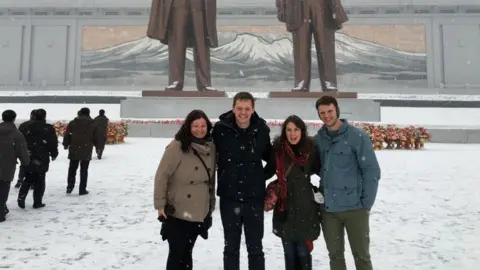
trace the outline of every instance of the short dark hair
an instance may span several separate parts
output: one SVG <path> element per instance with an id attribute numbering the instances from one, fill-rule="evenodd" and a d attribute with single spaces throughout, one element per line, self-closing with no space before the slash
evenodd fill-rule
<path id="1" fill-rule="evenodd" d="M 36 114 L 36 109 L 33 109 L 30 114 L 30 116 L 35 116 Z"/>
<path id="2" fill-rule="evenodd" d="M 104 116 L 105 114 L 105 110 L 101 109 L 99 111 L 99 115 Z"/>
<path id="3" fill-rule="evenodd" d="M 250 100 L 252 102 L 252 106 L 254 109 L 255 105 L 255 99 L 251 93 L 247 92 L 239 92 L 234 96 L 233 101 L 233 107 L 235 106 L 237 101 L 240 100 Z"/>
<path id="4" fill-rule="evenodd" d="M 337 118 L 340 117 L 340 110 L 337 99 L 331 96 L 330 96 L 327 95 L 323 96 L 316 101 L 315 106 L 316 110 L 318 111 L 319 106 L 323 105 L 326 106 L 331 105 L 333 104 L 335 106 L 337 114 Z"/>
<path id="5" fill-rule="evenodd" d="M 5 110 L 2 114 L 2 120 L 5 122 L 13 123 L 17 116 L 16 112 L 12 110 Z"/>
<path id="6" fill-rule="evenodd" d="M 46 120 L 46 116 L 47 114 L 45 110 L 43 109 L 37 109 L 35 115 L 35 119 L 39 121 L 44 121 Z"/>
<path id="7" fill-rule="evenodd" d="M 81 108 L 79 112 L 79 115 L 84 116 L 89 116 L 90 114 L 90 109 L 86 107 L 82 108 Z"/>
<path id="8" fill-rule="evenodd" d="M 207 124 L 207 132 L 206 137 L 210 136 L 213 126 L 211 122 L 205 113 L 201 110 L 193 110 L 188 114 L 179 130 L 176 134 L 174 139 L 181 143 L 181 148 L 183 152 L 188 152 L 190 146 L 192 142 L 191 126 L 194 121 L 200 119 L 204 119 Z"/>

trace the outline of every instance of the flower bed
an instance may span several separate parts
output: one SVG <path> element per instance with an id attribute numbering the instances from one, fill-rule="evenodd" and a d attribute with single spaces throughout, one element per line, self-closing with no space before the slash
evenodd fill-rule
<path id="1" fill-rule="evenodd" d="M 107 129 L 107 144 L 114 144 L 123 143 L 125 139 L 125 138 L 128 134 L 128 124 L 125 122 L 109 122 Z M 57 136 L 63 136 L 65 132 L 68 123 L 64 121 L 59 121 L 55 122 L 54 126 Z"/>
<path id="2" fill-rule="evenodd" d="M 375 150 L 388 149 L 420 149 L 424 148 L 424 144 L 430 140 L 430 134 L 425 128 L 412 126 L 406 127 L 400 127 L 393 125 L 386 125 L 357 122 L 352 122 L 350 123 L 366 131 L 369 135 L 372 141 L 373 146 Z M 125 120 L 126 127 L 125 130 L 128 130 L 128 124 L 152 124 L 179 125 L 183 124 L 183 120 L 179 119 L 168 119 L 164 120 Z M 319 121 L 306 121 L 306 125 L 309 127 L 317 127 L 319 128 L 324 124 Z M 284 121 L 271 120 L 273 121 L 267 121 L 268 126 L 281 126 Z M 212 123 L 217 122 L 212 119 Z"/>

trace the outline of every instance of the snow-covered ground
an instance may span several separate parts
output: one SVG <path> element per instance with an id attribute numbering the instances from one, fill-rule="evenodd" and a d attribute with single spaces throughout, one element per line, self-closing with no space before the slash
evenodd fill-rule
<path id="1" fill-rule="evenodd" d="M 30 269 L 130 269 L 164 269 L 168 250 L 166 242 L 161 241 L 159 234 L 160 225 L 156 219 L 156 212 L 152 206 L 153 177 L 164 148 L 170 139 L 146 139 L 128 138 L 124 145 L 107 145 L 104 160 L 93 160 L 90 167 L 88 196 L 78 197 L 78 189 L 70 195 L 65 194 L 68 161 L 66 151 L 61 150 L 59 158 L 51 164 L 51 169 L 47 176 L 47 188 L 44 201 L 48 205 L 42 210 L 31 209 L 31 193 L 25 211 L 16 206 L 17 190 L 12 189 L 8 203 L 11 211 L 6 222 L 0 224 L 0 268 L 17 270 Z M 428 144 L 424 151 L 378 151 L 377 155 L 382 168 L 382 178 L 376 203 L 371 216 L 371 251 L 375 269 L 384 270 L 453 270 L 476 270 L 480 264 L 480 193 L 478 188 L 480 177 L 472 160 L 477 160 L 480 145 Z M 203 270 L 222 269 L 223 234 L 218 210 L 214 215 L 214 223 L 208 240 L 199 239 L 194 250 L 194 269 Z M 266 215 L 264 245 L 268 270 L 284 269 L 281 242 L 271 232 L 271 213 Z M 328 261 L 323 238 L 315 241 L 314 258 L 314 270 L 328 270 Z M 246 250 L 242 244 L 241 269 L 247 269 Z M 348 244 L 346 255 L 349 269 L 355 269 Z"/>
<path id="2" fill-rule="evenodd" d="M 470 126 L 476 127 L 480 126 L 480 108 L 433 108 L 391 107 L 381 107 L 381 113 L 382 123 L 405 125 L 446 126 Z M 45 108 L 47 111 L 47 119 L 52 120 L 69 120 L 74 118 L 81 107 L 89 107 L 91 111 L 91 115 L 96 117 L 99 109 L 106 109 L 106 115 L 112 120 L 120 120 L 120 104 L 37 104 L 5 103 L 0 103 L 0 111 L 7 109 L 12 109 L 16 111 L 19 119 L 28 119 L 31 110 L 37 108 Z M 214 119 L 219 116 L 209 116 Z M 319 120 L 317 119 L 304 119 L 307 120 Z"/>

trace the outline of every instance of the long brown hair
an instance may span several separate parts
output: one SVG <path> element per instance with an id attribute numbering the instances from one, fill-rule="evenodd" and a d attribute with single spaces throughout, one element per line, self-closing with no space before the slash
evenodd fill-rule
<path id="1" fill-rule="evenodd" d="M 303 120 L 299 117 L 295 115 L 289 115 L 283 123 L 281 129 L 281 134 L 274 139 L 273 146 L 273 150 L 276 152 L 282 150 L 283 142 L 287 141 L 286 128 L 289 123 L 292 123 L 299 128 L 301 132 L 301 136 L 300 140 L 298 144 L 298 150 L 303 153 L 311 151 L 314 147 L 314 143 L 313 139 L 308 136 L 307 126 Z"/>

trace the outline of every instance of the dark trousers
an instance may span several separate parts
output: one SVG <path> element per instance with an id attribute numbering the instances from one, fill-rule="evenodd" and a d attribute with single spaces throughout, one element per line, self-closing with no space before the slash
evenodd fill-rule
<path id="1" fill-rule="evenodd" d="M 170 216 L 166 222 L 169 222 L 168 226 L 167 239 L 169 246 L 169 251 L 166 270 L 193 270 L 193 263 L 192 254 L 194 246 L 199 234 L 199 223 L 184 221 Z"/>
<path id="2" fill-rule="evenodd" d="M 248 270 L 265 270 L 265 261 L 262 242 L 264 234 L 264 213 L 263 202 L 249 203 L 242 203 L 220 199 L 220 211 L 224 233 L 224 269 L 233 270 L 240 270 L 240 258 L 239 260 L 242 230 L 242 226 L 245 233 L 245 239 L 248 255 Z"/>
<path id="3" fill-rule="evenodd" d="M 210 49 L 208 45 L 205 20 L 205 12 L 204 8 L 199 8 L 193 5 L 200 1 L 187 1 L 192 3 L 192 5 L 188 4 L 180 7 L 173 6 L 170 12 L 170 21 L 168 33 L 169 71 L 169 86 L 178 81 L 177 90 L 182 90 L 184 83 L 186 52 L 188 39 L 192 38 L 194 40 L 193 49 L 193 53 L 196 78 L 197 90 L 202 91 L 211 85 L 210 62 Z M 176 1 L 173 1 L 174 5 Z"/>
<path id="4" fill-rule="evenodd" d="M 18 176 L 17 184 L 19 183 L 21 184 L 24 180 L 26 174 L 25 169 L 25 167 L 24 166 L 20 166 Z"/>
<path id="5" fill-rule="evenodd" d="M 2 220 L 5 218 L 7 207 L 6 205 L 8 198 L 11 185 L 11 182 L 9 181 L 1 181 L 0 179 L 0 220 Z"/>
<path id="6" fill-rule="evenodd" d="M 311 254 L 305 241 L 301 242 L 302 241 L 297 241 L 282 239 L 282 243 L 284 251 L 285 265 L 285 270 L 312 270 L 312 259 Z"/>
<path id="7" fill-rule="evenodd" d="M 357 270 L 373 270 L 369 249 L 370 242 L 369 231 L 369 211 L 365 210 L 352 210 L 354 211 L 335 212 L 337 213 L 322 212 L 322 225 L 323 233 L 330 260 L 330 270 L 347 270 L 344 255 L 345 247 L 344 234 L 345 228 L 347 233 L 350 246 L 354 259 Z"/>
<path id="8" fill-rule="evenodd" d="M 25 200 L 32 185 L 34 186 L 33 195 L 34 205 L 42 204 L 43 197 L 45 192 L 46 185 L 45 180 L 46 176 L 45 172 L 26 172 L 25 179 L 20 188 L 18 198 L 19 201 L 25 201 Z"/>
<path id="9" fill-rule="evenodd" d="M 337 84 L 336 58 L 335 51 L 335 30 L 325 23 L 330 20 L 325 17 L 329 16 L 329 12 L 323 12 L 326 4 L 322 1 L 309 0 L 302 2 L 304 14 L 309 14 L 310 18 L 309 22 L 305 22 L 292 33 L 293 41 L 293 48 L 295 72 L 295 84 L 296 88 L 303 81 L 302 89 L 309 90 L 311 78 L 311 47 L 312 33 L 314 39 L 317 55 L 316 55 L 321 86 L 323 91 L 330 90 L 329 86 L 336 88 Z"/>
<path id="10" fill-rule="evenodd" d="M 80 192 L 84 192 L 86 191 L 88 176 L 88 170 L 90 161 L 88 160 L 84 161 L 74 160 L 70 160 L 68 172 L 68 184 L 67 188 L 72 190 L 75 186 L 76 180 L 76 173 L 79 166 L 80 164 L 80 185 L 79 190 Z"/>

